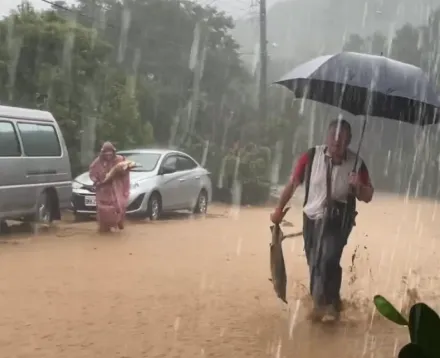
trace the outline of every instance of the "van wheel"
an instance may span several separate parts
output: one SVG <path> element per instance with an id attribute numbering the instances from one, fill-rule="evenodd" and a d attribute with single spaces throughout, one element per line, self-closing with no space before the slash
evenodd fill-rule
<path id="1" fill-rule="evenodd" d="M 208 197 L 207 193 L 203 188 L 200 193 L 197 200 L 196 204 L 193 210 L 194 215 L 195 214 L 204 215 L 207 213 L 208 203 Z"/>
<path id="2" fill-rule="evenodd" d="M 35 223 L 45 225 L 49 225 L 53 222 L 54 218 L 53 219 L 52 201 L 47 192 L 43 192 L 40 196 L 37 201 L 37 207 L 34 219 Z"/>
<path id="3" fill-rule="evenodd" d="M 162 206 L 160 193 L 154 192 L 150 197 L 148 203 L 147 217 L 151 220 L 154 221 L 159 219 L 161 215 L 162 211 Z"/>

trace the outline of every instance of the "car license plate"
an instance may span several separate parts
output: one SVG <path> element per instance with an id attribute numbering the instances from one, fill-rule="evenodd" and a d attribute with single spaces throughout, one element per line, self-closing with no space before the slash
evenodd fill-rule
<path id="1" fill-rule="evenodd" d="M 96 197 L 94 196 L 85 196 L 84 202 L 85 206 L 96 206 Z"/>

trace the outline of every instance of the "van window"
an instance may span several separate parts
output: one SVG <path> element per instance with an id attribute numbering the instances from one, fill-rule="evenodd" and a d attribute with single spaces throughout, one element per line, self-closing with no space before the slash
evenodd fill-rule
<path id="1" fill-rule="evenodd" d="M 12 123 L 7 121 L 0 121 L 0 157 L 16 157 L 21 156 L 21 150 L 16 131 Z"/>
<path id="2" fill-rule="evenodd" d="M 18 127 L 22 141 L 25 155 L 32 157 L 57 157 L 61 156 L 61 149 L 59 140 L 55 128 L 51 125 L 32 123 L 23 123 L 18 123 Z"/>

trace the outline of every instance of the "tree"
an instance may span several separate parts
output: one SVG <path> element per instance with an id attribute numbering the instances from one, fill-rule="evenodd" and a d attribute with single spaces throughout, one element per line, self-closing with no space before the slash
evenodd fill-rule
<path id="1" fill-rule="evenodd" d="M 371 36 L 364 38 L 356 34 L 350 35 L 346 43 L 344 44 L 343 49 L 345 51 L 349 51 L 366 53 L 378 55 L 385 54 L 387 53 L 387 40 L 383 34 L 376 32 Z"/>
<path id="2" fill-rule="evenodd" d="M 116 73 L 108 79 L 107 88 L 103 101 L 104 105 L 98 127 L 99 139 L 100 143 L 111 137 L 113 142 L 119 148 L 129 148 L 137 146 L 146 146 L 153 143 L 153 128 L 149 122 L 142 122 L 140 116 L 138 108 L 138 100 L 136 96 L 136 89 L 133 77 L 126 77 Z"/>
<path id="3" fill-rule="evenodd" d="M 155 104 L 140 107 L 141 118 L 149 117 L 155 129 L 157 142 L 168 143 L 171 126 L 177 114 L 182 112 L 194 94 L 195 69 L 189 65 L 193 56 L 200 61 L 204 51 L 203 72 L 197 100 L 193 106 L 199 106 L 194 125 L 205 128 L 210 127 L 199 122 L 210 121 L 212 114 L 222 112 L 220 98 L 231 91 L 230 83 L 232 79 L 242 82 L 248 78 L 237 52 L 238 46 L 228 32 L 233 26 L 232 19 L 211 7 L 203 7 L 190 1 L 154 0 L 147 1 L 135 0 L 124 4 L 114 1 L 101 1 L 81 0 L 75 8 L 82 16 L 76 18 L 84 25 L 96 28 L 113 47 L 112 61 L 115 65 L 119 65 L 129 73 L 135 72 L 139 83 L 150 83 L 158 93 L 151 99 Z M 99 26 L 98 18 L 105 18 L 107 26 L 103 28 Z M 182 123 L 189 120 L 181 118 Z"/>
<path id="4" fill-rule="evenodd" d="M 85 28 L 61 18 L 54 11 L 36 12 L 30 5 L 25 3 L 0 23 L 0 40 L 4 45 L 0 51 L 0 99 L 3 103 L 16 106 L 45 109 L 49 109 L 57 119 L 64 134 L 67 146 L 71 148 L 79 148 L 82 125 L 81 119 L 88 116 L 87 111 L 94 109 L 95 105 L 94 101 L 96 96 L 91 96 L 90 89 L 94 88 L 94 83 L 101 82 L 110 48 L 108 44 L 95 38 L 93 32 Z M 71 157 L 74 169 L 79 166 L 78 151 L 71 151 Z"/>
<path id="5" fill-rule="evenodd" d="M 238 46 L 229 33 L 234 25 L 232 19 L 212 7 L 205 7 L 187 0 L 176 2 L 172 0 L 136 0 L 124 2 L 113 0 L 80 0 L 72 8 L 62 2 L 55 3 L 52 10 L 37 12 L 27 3 L 0 22 L 0 39 L 4 45 L 0 51 L 0 100 L 8 104 L 50 110 L 56 117 L 64 134 L 69 151 L 74 172 L 85 169 L 103 140 L 112 140 L 119 149 L 152 144 L 168 144 L 174 130 L 179 139 L 175 144 L 190 152 L 203 152 L 208 142 L 210 165 L 214 173 L 220 173 L 222 160 L 232 143 L 239 141 L 241 148 L 252 142 L 270 146 L 271 136 L 262 136 L 271 123 L 255 124 L 256 116 L 254 82 L 239 58 Z M 253 171 L 247 171 L 249 178 L 242 177 L 243 181 L 252 179 Z M 268 172 L 268 161 L 264 159 L 264 173 Z"/>

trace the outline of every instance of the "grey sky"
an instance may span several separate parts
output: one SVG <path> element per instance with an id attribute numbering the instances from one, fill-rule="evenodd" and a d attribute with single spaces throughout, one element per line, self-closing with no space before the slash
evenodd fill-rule
<path id="1" fill-rule="evenodd" d="M 216 5 L 220 9 L 235 17 L 240 17 L 245 16 L 251 13 L 255 13 L 258 4 L 258 0 L 197 0 L 204 4 L 209 4 Z M 10 10 L 16 8 L 23 0 L 0 0 L 0 16 L 4 16 L 8 14 Z M 37 9 L 44 9 L 50 6 L 40 0 L 29 0 Z M 269 0 L 269 5 L 277 0 Z M 65 1 L 73 3 L 75 1 L 69 0 Z"/>

